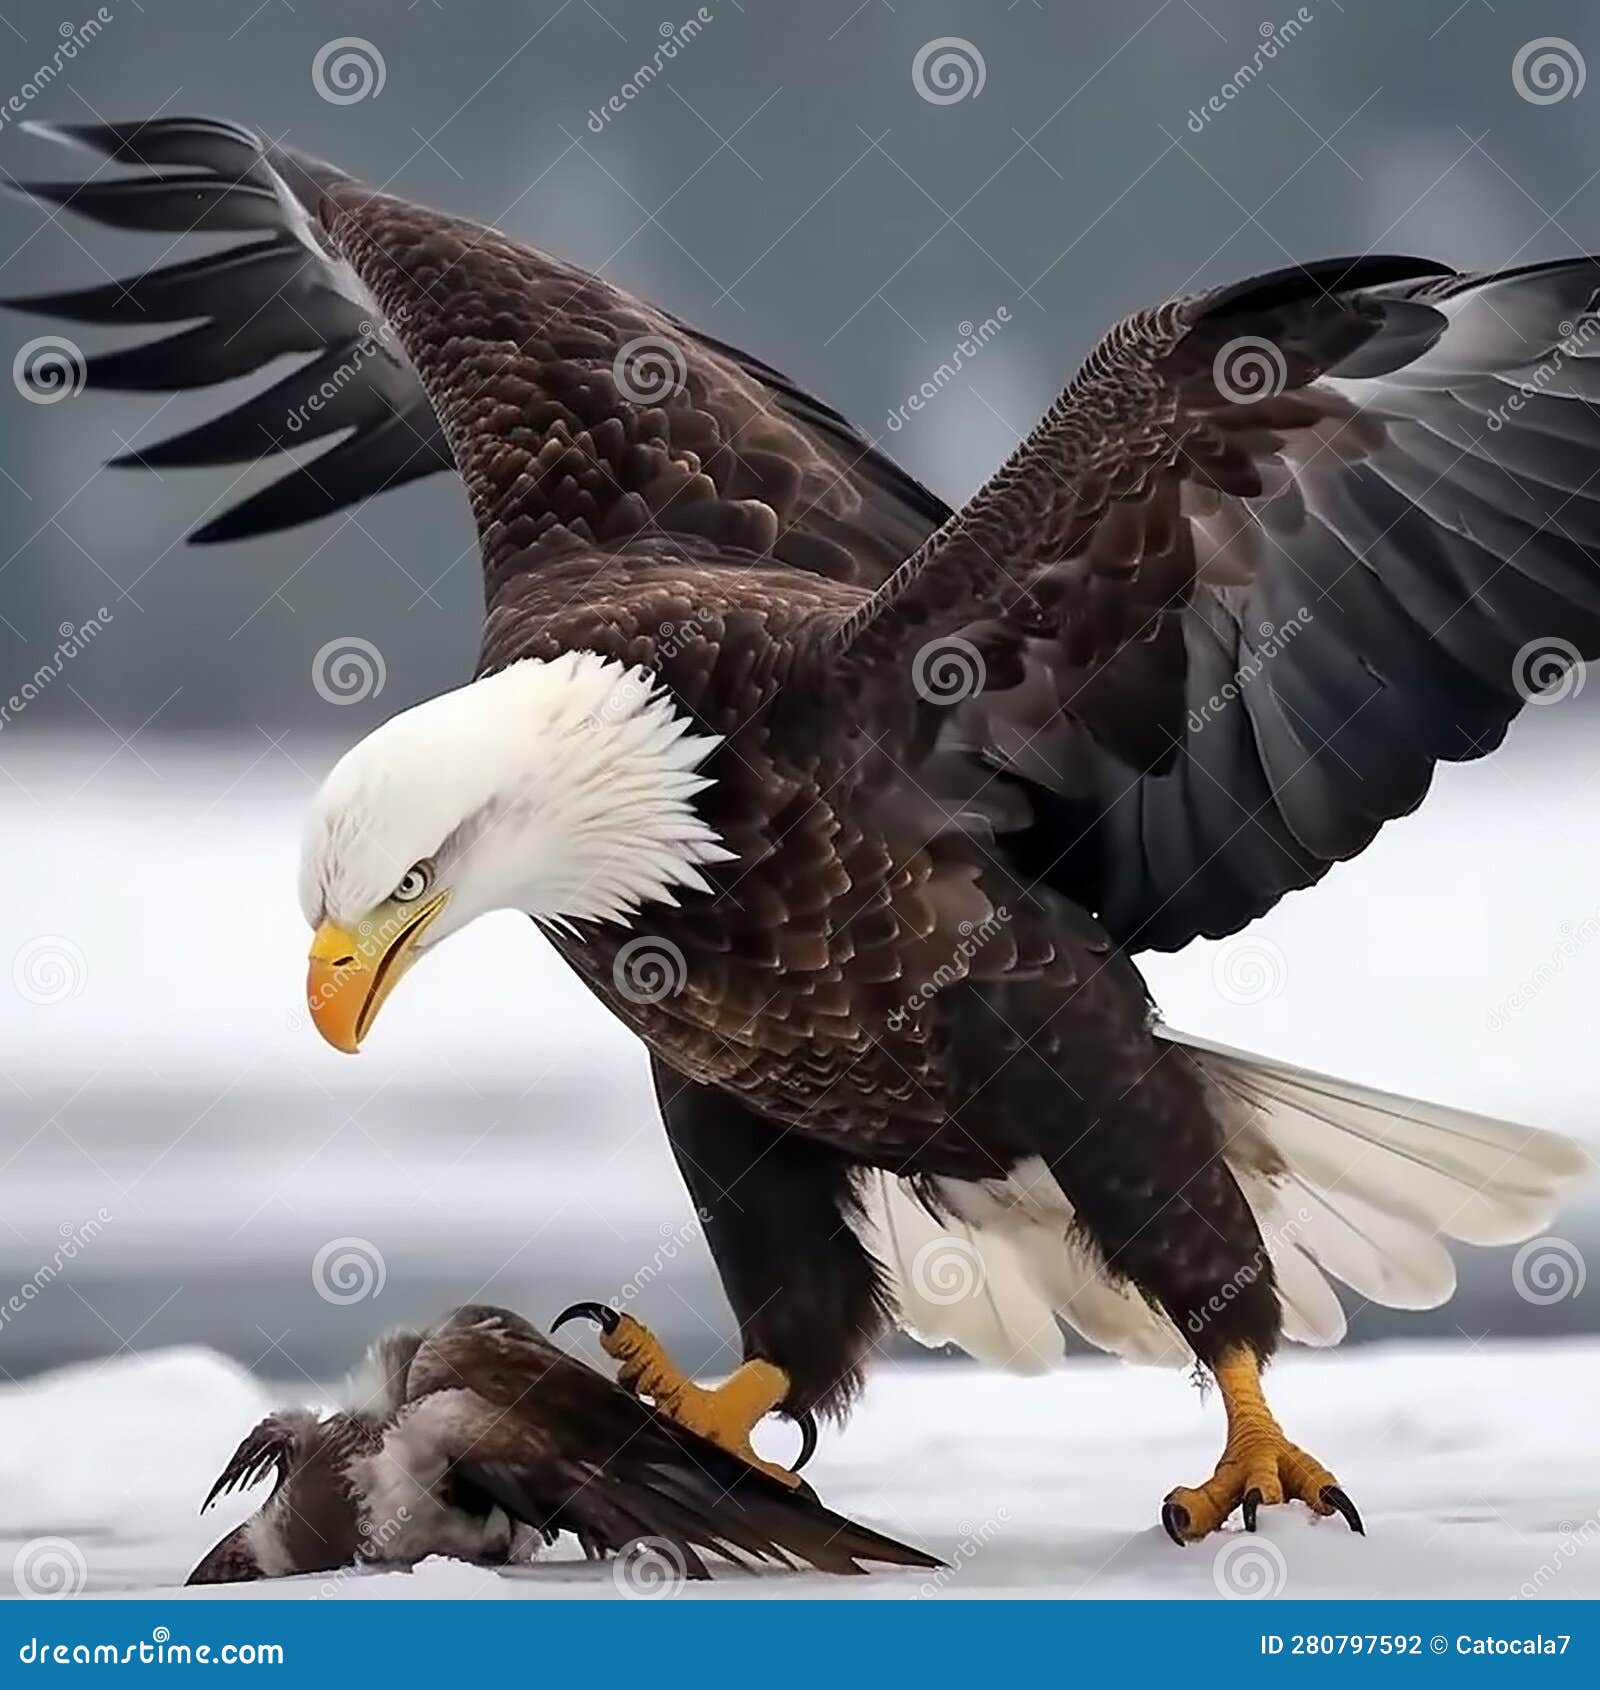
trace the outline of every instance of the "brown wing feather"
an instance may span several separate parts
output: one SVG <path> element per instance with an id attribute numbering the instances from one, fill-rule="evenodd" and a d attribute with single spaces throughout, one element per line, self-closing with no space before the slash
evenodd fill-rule
<path id="1" fill-rule="evenodd" d="M 213 119 L 49 126 L 41 132 L 145 173 L 93 183 L 31 184 L 29 191 L 107 223 L 181 233 L 194 227 L 196 195 L 207 194 L 211 226 L 248 231 L 251 241 L 116 284 L 16 300 L 14 304 L 78 320 L 140 324 L 202 321 L 199 330 L 92 363 L 91 384 L 167 390 L 206 385 L 298 352 L 319 354 L 243 405 L 127 460 L 151 465 L 243 462 L 352 430 L 328 452 L 208 523 L 199 538 L 228 540 L 310 519 L 417 476 L 457 467 L 471 491 L 492 589 L 531 558 L 525 548 L 553 523 L 567 523 L 578 540 L 616 543 L 652 523 L 807 571 L 875 585 L 949 515 L 947 507 L 874 448 L 845 419 L 772 368 L 575 267 L 467 219 L 453 218 L 361 186 L 336 167 Z M 377 313 L 341 271 L 347 260 L 386 306 Z M 183 190 L 148 173 L 183 170 Z"/>
<path id="2" fill-rule="evenodd" d="M 1106 334 L 1041 423 L 985 486 L 829 637 L 836 674 L 855 691 L 871 671 L 892 673 L 891 692 L 906 694 L 913 651 L 984 618 L 1049 645 L 1061 707 L 1135 767 L 1163 766 L 1173 755 L 1182 718 L 1186 657 L 1177 619 L 1199 582 L 1248 567 L 1238 556 L 1243 536 L 1219 543 L 1204 514 L 1265 491 L 1264 463 L 1332 418 L 1349 419 L 1352 407 L 1309 384 L 1383 328 L 1385 312 L 1358 292 L 1331 292 L 1314 279 L 1286 303 L 1238 301 L 1235 290 L 1176 299 L 1126 318 Z M 1270 367 L 1263 376 L 1277 391 L 1244 404 L 1231 382 L 1227 348 L 1246 326 Z"/>
<path id="3" fill-rule="evenodd" d="M 424 1402 L 435 1388 L 470 1393 L 480 1407 L 466 1413 L 454 1461 L 459 1473 L 527 1525 L 571 1530 L 593 1547 L 618 1553 L 639 1538 L 655 1539 L 677 1554 L 689 1576 L 705 1576 L 704 1555 L 780 1564 L 804 1563 L 830 1572 L 859 1573 L 861 1560 L 925 1567 L 940 1563 L 919 1551 L 824 1509 L 813 1497 L 790 1490 L 651 1409 L 598 1373 L 553 1346 L 527 1322 L 507 1311 L 471 1305 L 450 1315 L 431 1332 L 411 1371 L 413 1402 Z"/>
<path id="4" fill-rule="evenodd" d="M 1413 258 L 1381 257 L 1301 267 L 1135 315 L 1111 331 L 1011 462 L 824 642 L 807 677 L 838 682 L 832 709 L 917 767 L 928 751 L 960 751 L 1024 798 L 1030 815 L 1010 832 L 1007 860 L 1097 913 L 1113 938 L 1131 950 L 1229 933 L 1369 843 L 1381 825 L 1420 803 L 1438 761 L 1472 759 L 1495 747 L 1532 686 L 1600 653 L 1600 372 L 1594 308 L 1600 259 L 1580 256 L 1490 275 L 1459 275 Z M 947 709 L 917 693 L 918 654 L 953 635 L 980 646 L 989 672 L 982 692 Z"/>

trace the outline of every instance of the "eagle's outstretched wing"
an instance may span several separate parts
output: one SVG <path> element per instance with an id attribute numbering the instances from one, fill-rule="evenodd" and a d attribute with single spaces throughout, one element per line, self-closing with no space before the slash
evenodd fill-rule
<path id="1" fill-rule="evenodd" d="M 216 418 L 118 461 L 157 467 L 241 463 L 340 437 L 325 452 L 207 522 L 193 537 L 214 542 L 274 531 L 350 506 L 388 487 L 454 467 L 468 484 L 493 586 L 527 562 L 529 544 L 557 523 L 580 541 L 616 542 L 651 525 L 840 579 L 875 584 L 949 515 L 946 506 L 870 446 L 849 423 L 775 371 L 587 273 L 469 220 L 452 218 L 365 187 L 335 167 L 223 121 L 186 118 L 127 124 L 29 125 L 36 132 L 142 169 L 138 175 L 23 185 L 34 196 L 113 226 L 167 232 L 241 232 L 241 243 L 105 286 L 12 299 L 9 304 L 78 321 L 126 326 L 191 323 L 177 334 L 90 359 L 89 384 L 154 392 L 203 387 L 248 374 L 287 354 L 308 355 L 298 368 Z"/>
<path id="2" fill-rule="evenodd" d="M 1420 802 L 1437 761 L 1474 759 L 1494 747 L 1526 697 L 1600 649 L 1600 325 L 1593 313 L 1600 259 L 1585 257 L 1491 275 L 1459 276 L 1414 259 L 1366 258 L 1286 271 L 1130 316 L 1104 338 L 1047 416 L 991 481 L 830 637 L 826 658 L 861 719 L 979 759 L 1026 784 L 1028 869 L 1092 909 L 1123 944 L 1167 948 L 1232 931 L 1368 844 L 1382 824 Z M 952 686 L 941 700 L 939 664 L 967 662 L 973 680 Z"/>

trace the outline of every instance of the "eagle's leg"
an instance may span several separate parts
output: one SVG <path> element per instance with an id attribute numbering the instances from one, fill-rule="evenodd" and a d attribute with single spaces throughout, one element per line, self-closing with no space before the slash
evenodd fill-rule
<path id="1" fill-rule="evenodd" d="M 783 1370 L 764 1360 L 748 1360 L 717 1388 L 699 1386 L 672 1360 L 657 1337 L 634 1317 L 585 1302 L 566 1309 L 554 1323 L 555 1328 L 577 1315 L 593 1317 L 600 1326 L 600 1346 L 621 1365 L 617 1383 L 636 1394 L 649 1398 L 661 1413 L 794 1489 L 803 1484 L 798 1473 L 762 1459 L 751 1446 L 752 1430 L 789 1394 L 790 1382 Z"/>
<path id="2" fill-rule="evenodd" d="M 1218 1528 L 1237 1507 L 1242 1509 L 1246 1529 L 1255 1530 L 1258 1507 L 1298 1499 L 1323 1516 L 1339 1512 L 1358 1534 L 1364 1531 L 1359 1515 L 1331 1472 L 1312 1456 L 1289 1442 L 1268 1406 L 1261 1387 L 1259 1359 L 1251 1348 L 1240 1346 L 1224 1352 L 1212 1365 L 1228 1416 L 1225 1449 L 1212 1476 L 1198 1487 L 1179 1486 L 1167 1494 L 1161 1520 L 1170 1537 L 1181 1544 L 1200 1538 Z"/>
<path id="3" fill-rule="evenodd" d="M 841 1418 L 860 1388 L 865 1361 L 888 1324 L 888 1301 L 880 1267 L 857 1232 L 856 1166 L 839 1152 L 758 1114 L 744 1098 L 678 1076 L 656 1061 L 656 1087 L 669 1137 L 739 1329 L 746 1363 L 768 1362 L 788 1380 L 780 1411 L 802 1421 L 810 1412 Z"/>

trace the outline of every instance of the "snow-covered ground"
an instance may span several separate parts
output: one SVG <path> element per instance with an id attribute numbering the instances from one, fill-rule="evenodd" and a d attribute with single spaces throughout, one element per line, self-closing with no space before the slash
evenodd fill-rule
<path id="1" fill-rule="evenodd" d="M 1289 1432 L 1336 1469 L 1367 1519 L 1365 1540 L 1296 1506 L 1265 1512 L 1256 1538 L 1235 1530 L 1180 1551 L 1155 1524 L 1159 1499 L 1172 1484 L 1203 1478 L 1219 1451 L 1221 1410 L 1175 1375 L 1083 1360 L 1040 1380 L 1013 1379 L 966 1368 L 909 1365 L 881 1370 L 847 1431 L 828 1435 L 809 1475 L 827 1502 L 944 1556 L 947 1573 L 883 1573 L 856 1580 L 737 1573 L 683 1594 L 777 1596 L 1404 1597 L 1600 1597 L 1600 1458 L 1593 1429 L 1600 1392 L 1600 1344 L 1380 1344 L 1344 1354 L 1286 1356 L 1272 1374 L 1272 1398 Z M 195 1507 L 242 1433 L 282 1397 L 213 1352 L 186 1348 L 62 1370 L 0 1392 L 0 1567 L 44 1580 L 57 1568 L 92 1594 L 171 1594 L 203 1551 L 250 1510 L 247 1500 L 229 1498 L 202 1520 Z M 365 1572 L 257 1584 L 250 1593 L 281 1598 L 617 1596 L 625 1587 L 614 1566 L 585 1566 L 566 1545 L 534 1567 L 506 1573 L 435 1559 L 414 1572 Z"/>

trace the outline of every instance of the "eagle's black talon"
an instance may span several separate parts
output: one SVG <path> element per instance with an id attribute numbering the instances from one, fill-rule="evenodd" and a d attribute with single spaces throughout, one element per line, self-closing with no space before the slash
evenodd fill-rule
<path id="1" fill-rule="evenodd" d="M 1322 1500 L 1340 1514 L 1354 1533 L 1358 1535 L 1365 1535 L 1364 1525 L 1357 1509 L 1349 1497 L 1339 1486 L 1324 1486 L 1320 1494 Z"/>
<path id="2" fill-rule="evenodd" d="M 620 1322 L 620 1317 L 616 1311 L 598 1302 L 586 1301 L 572 1304 L 562 1311 L 552 1323 L 551 1330 L 555 1331 L 567 1322 L 580 1317 L 590 1319 L 604 1333 L 608 1336 L 615 1332 Z"/>
<path id="3" fill-rule="evenodd" d="M 1244 1496 L 1241 1504 L 1245 1529 L 1249 1532 L 1256 1532 L 1258 1511 L 1262 1501 L 1262 1492 L 1257 1488 L 1251 1488 Z"/>
<path id="4" fill-rule="evenodd" d="M 1166 1502 L 1161 1509 L 1161 1523 L 1172 1541 L 1180 1547 L 1185 1547 L 1188 1541 L 1186 1535 L 1190 1518 L 1187 1510 L 1179 1504 Z"/>
<path id="5" fill-rule="evenodd" d="M 793 1489 L 793 1494 L 820 1505 L 820 1498 L 812 1486 L 807 1481 L 801 1480 Z"/>
<path id="6" fill-rule="evenodd" d="M 814 1414 L 808 1409 L 794 1417 L 801 1431 L 802 1442 L 800 1450 L 789 1471 L 797 1474 L 808 1464 L 815 1452 L 818 1444 L 818 1429 Z M 810 1489 L 803 1485 L 801 1489 Z"/>

